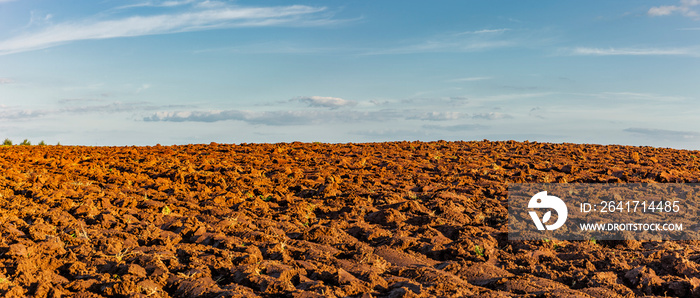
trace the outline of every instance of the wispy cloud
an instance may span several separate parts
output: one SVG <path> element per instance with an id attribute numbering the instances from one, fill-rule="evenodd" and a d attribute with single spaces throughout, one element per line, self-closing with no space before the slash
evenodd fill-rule
<path id="1" fill-rule="evenodd" d="M 424 140 L 427 138 L 433 138 L 435 135 L 429 134 L 425 131 L 418 129 L 405 129 L 387 128 L 382 129 L 377 129 L 359 130 L 351 132 L 353 134 L 367 137 L 383 141 L 392 140 Z"/>
<path id="2" fill-rule="evenodd" d="M 300 102 L 305 103 L 312 107 L 324 107 L 328 108 L 335 109 L 343 107 L 348 107 L 357 105 L 357 102 L 336 97 L 309 96 L 304 97 L 298 97 L 291 100 Z"/>
<path id="3" fill-rule="evenodd" d="M 487 112 L 489 113 L 484 113 L 474 114 L 471 118 L 477 119 L 492 120 L 501 119 L 505 119 L 514 118 L 510 115 L 498 112 Z"/>
<path id="4" fill-rule="evenodd" d="M 58 101 L 59 104 L 63 104 L 67 105 L 79 103 L 85 103 L 98 102 L 102 102 L 106 101 L 104 99 L 94 98 L 66 98 Z"/>
<path id="5" fill-rule="evenodd" d="M 181 1 L 149 1 L 133 4 L 120 6 L 113 9 L 127 9 L 139 7 L 173 7 L 185 5 L 190 4 L 197 2 L 196 0 L 185 0 Z M 207 2 L 209 1 L 204 1 Z"/>
<path id="6" fill-rule="evenodd" d="M 458 35 L 471 34 L 488 34 L 501 33 L 512 30 L 508 28 L 501 28 L 499 29 L 486 29 L 474 31 L 468 31 L 460 33 L 458 33 Z"/>
<path id="7" fill-rule="evenodd" d="M 449 111 L 434 111 L 432 112 L 422 113 L 409 116 L 406 117 L 406 119 L 413 119 L 429 121 L 446 121 L 462 119 L 468 118 L 484 120 L 489 120 L 504 119 L 513 118 L 512 116 L 507 114 L 496 112 L 480 113 L 470 114 L 461 112 Z"/>
<path id="8" fill-rule="evenodd" d="M 265 111 L 227 110 L 209 110 L 207 111 L 178 111 L 172 112 L 162 111 L 143 118 L 144 121 L 185 122 L 214 122 L 232 120 L 246 122 L 252 124 L 257 124 L 273 126 L 319 124 L 337 122 L 380 121 L 395 119 L 399 116 L 396 111 L 390 110 L 368 111 L 369 112 L 355 111 L 313 110 L 305 110 L 297 111 L 293 110 Z"/>
<path id="9" fill-rule="evenodd" d="M 0 85 L 5 84 L 11 84 L 16 82 L 12 79 L 8 78 L 0 78 Z"/>
<path id="10" fill-rule="evenodd" d="M 21 109 L 3 108 L 0 112 L 0 120 L 20 120 L 34 118 L 44 116 L 50 112 L 46 110 L 28 109 Z"/>
<path id="11" fill-rule="evenodd" d="M 222 28 L 290 25 L 288 26 L 319 25 L 332 20 L 316 15 L 326 9 L 322 7 L 315 7 L 299 5 L 291 6 L 265 7 L 222 7 L 214 9 L 201 9 L 175 13 L 145 16 L 133 16 L 119 19 L 99 20 L 94 19 L 72 22 L 67 22 L 50 25 L 36 32 L 27 33 L 8 39 L 0 41 L 0 55 L 4 55 L 46 48 L 74 41 L 115 38 L 174 33 Z"/>
<path id="12" fill-rule="evenodd" d="M 428 129 L 438 130 L 453 131 L 451 132 L 460 131 L 467 131 L 483 129 L 488 128 L 488 126 L 486 126 L 478 124 L 459 124 L 455 125 L 423 125 L 423 128 Z"/>
<path id="13" fill-rule="evenodd" d="M 421 43 L 405 46 L 393 48 L 368 51 L 365 55 L 379 55 L 402 54 L 426 53 L 455 52 L 473 52 L 499 48 L 511 47 L 516 45 L 515 41 L 507 40 L 492 40 L 488 41 L 482 40 L 457 40 L 453 41 L 444 40 L 440 41 L 428 41 Z"/>
<path id="14" fill-rule="evenodd" d="M 665 130 L 663 129 L 636 128 L 635 128 L 629 128 L 622 130 L 625 132 L 637 134 L 642 135 L 656 139 L 672 140 L 681 141 L 689 141 L 700 140 L 700 132 L 690 131 Z"/>
<path id="15" fill-rule="evenodd" d="M 700 56 L 700 49 L 696 48 L 600 48 L 578 47 L 567 51 L 571 55 L 581 55 L 604 56 L 617 56 L 621 55 L 638 56 Z"/>
<path id="16" fill-rule="evenodd" d="M 449 80 L 449 82 L 467 82 L 480 81 L 493 79 L 493 77 L 483 76 L 479 77 L 470 77 L 460 78 Z"/>
<path id="17" fill-rule="evenodd" d="M 674 14 L 679 13 L 683 16 L 692 18 L 696 20 L 700 20 L 700 14 L 696 11 L 692 7 L 700 5 L 700 0 L 681 0 L 679 5 L 673 5 L 652 7 L 648 10 L 647 14 L 652 17 L 661 16 L 666 16 Z"/>
<path id="18" fill-rule="evenodd" d="M 440 112 L 436 111 L 432 111 L 434 112 L 423 113 L 416 115 L 409 116 L 407 119 L 414 119 L 432 121 L 440 121 L 455 120 L 467 117 L 468 115 L 464 113 L 460 112 L 450 111 L 444 111 Z"/>
<path id="19" fill-rule="evenodd" d="M 529 116 L 541 119 L 545 119 L 546 111 L 542 108 L 538 106 L 533 108 L 528 112 L 528 114 Z"/>
<path id="20" fill-rule="evenodd" d="M 109 102 L 101 104 L 83 104 L 93 102 L 103 102 L 102 100 L 94 99 L 67 99 L 59 101 L 62 106 L 53 108 L 31 109 L 19 107 L 4 107 L 0 112 L 0 120 L 27 120 L 41 117 L 71 114 L 78 114 L 101 113 L 105 114 L 129 112 L 133 112 L 150 111 L 169 108 L 183 108 L 188 106 L 180 105 L 154 105 L 147 102 Z M 80 105 L 75 105 L 75 103 L 84 103 Z"/>
<path id="21" fill-rule="evenodd" d="M 686 97 L 665 95 L 650 93 L 628 92 L 603 92 L 601 93 L 595 93 L 590 95 L 601 98 L 610 99 L 625 100 L 648 101 L 670 102 L 677 101 L 682 101 L 687 99 Z"/>
<path id="22" fill-rule="evenodd" d="M 399 46 L 389 48 L 369 50 L 366 55 L 408 54 L 419 53 L 462 52 L 475 52 L 501 48 L 513 47 L 525 44 L 525 39 L 527 39 L 527 44 L 532 45 L 540 42 L 539 38 L 533 35 L 536 32 L 526 31 L 521 31 L 519 35 L 507 34 L 511 29 L 488 29 L 484 30 L 456 33 L 452 33 L 437 35 L 424 40 Z"/>

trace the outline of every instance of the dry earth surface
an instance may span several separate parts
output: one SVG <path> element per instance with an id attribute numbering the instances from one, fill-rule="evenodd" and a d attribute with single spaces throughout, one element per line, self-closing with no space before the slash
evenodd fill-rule
<path id="1" fill-rule="evenodd" d="M 361 144 L 312 144 L 308 143 L 129 147 L 6 146 L 0 149 L 0 295 L 8 297 L 193 297 L 347 297 L 463 297 L 571 297 L 700 296 L 700 245 L 691 241 L 507 241 L 507 182 L 570 183 L 679 182 L 696 183 L 700 177 L 700 152 L 644 147 L 556 144 L 525 142 L 446 142 L 440 141 Z"/>

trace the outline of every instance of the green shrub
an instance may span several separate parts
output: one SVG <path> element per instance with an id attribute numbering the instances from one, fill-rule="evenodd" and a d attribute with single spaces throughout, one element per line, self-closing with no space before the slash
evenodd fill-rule
<path id="1" fill-rule="evenodd" d="M 31 143 L 28 139 L 24 139 L 22 143 L 19 144 L 21 145 L 31 145 Z"/>
<path id="2" fill-rule="evenodd" d="M 13 145 L 13 143 L 10 139 L 6 138 L 3 143 L 3 145 Z"/>
<path id="3" fill-rule="evenodd" d="M 38 145 L 41 146 L 45 146 L 46 144 L 43 140 L 39 142 Z"/>

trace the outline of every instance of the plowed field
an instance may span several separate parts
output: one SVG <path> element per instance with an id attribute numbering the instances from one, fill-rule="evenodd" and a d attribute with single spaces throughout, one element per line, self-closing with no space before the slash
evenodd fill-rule
<path id="1" fill-rule="evenodd" d="M 0 295 L 10 297 L 132 297 L 279 297 L 429 297 L 433 296 L 528 297 L 630 297 L 646 295 L 700 297 L 700 247 L 696 241 L 507 241 L 507 182 L 596 183 L 653 182 L 699 182 L 700 152 L 642 147 L 506 142 L 450 142 L 357 144 L 312 144 L 308 143 L 131 147 L 15 146 L 0 147 Z"/>

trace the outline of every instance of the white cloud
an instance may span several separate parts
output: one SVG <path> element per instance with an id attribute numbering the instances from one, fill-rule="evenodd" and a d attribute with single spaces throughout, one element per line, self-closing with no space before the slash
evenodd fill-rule
<path id="1" fill-rule="evenodd" d="M 422 113 L 406 117 L 406 119 L 415 119 L 427 121 L 447 121 L 468 118 L 486 120 L 491 120 L 513 118 L 513 117 L 507 114 L 497 112 L 479 113 L 474 114 L 470 115 L 465 113 L 452 111 L 434 111 L 432 112 Z"/>
<path id="2" fill-rule="evenodd" d="M 39 117 L 43 116 L 49 113 L 51 111 L 43 110 L 17 109 L 9 109 L 5 108 L 0 111 L 0 120 L 20 120 Z"/>
<path id="3" fill-rule="evenodd" d="M 672 14 L 673 12 L 678 10 L 681 7 L 675 6 L 660 6 L 658 7 L 653 7 L 649 9 L 648 14 L 651 16 L 663 16 Z"/>
<path id="4" fill-rule="evenodd" d="M 147 16 L 133 16 L 121 19 L 103 20 L 86 20 L 79 22 L 68 22 L 51 25 L 37 32 L 29 33 L 12 38 L 0 41 L 0 55 L 4 55 L 46 48 L 74 41 L 163 34 L 223 28 L 261 26 L 288 25 L 321 25 L 325 19 L 320 20 L 311 16 L 326 9 L 322 7 L 314 7 L 299 5 L 291 6 L 267 7 L 230 7 Z"/>
<path id="5" fill-rule="evenodd" d="M 291 100 L 302 102 L 307 104 L 312 107 L 324 107 L 334 109 L 342 107 L 354 106 L 357 105 L 357 102 L 336 97 L 309 96 L 305 97 L 298 97 Z"/>
<path id="6" fill-rule="evenodd" d="M 691 48 L 606 48 L 600 48 L 578 47 L 570 51 L 570 55 L 583 55 L 606 56 L 624 55 L 639 56 L 647 56 L 651 55 L 660 56 L 700 56 L 700 50 Z"/>
<path id="7" fill-rule="evenodd" d="M 489 112 L 487 113 L 482 113 L 473 115 L 472 118 L 477 119 L 491 120 L 502 119 L 513 118 L 513 117 L 507 114 L 496 112 Z"/>
<path id="8" fill-rule="evenodd" d="M 65 99 L 59 101 L 60 107 L 37 109 L 30 109 L 18 107 L 4 107 L 0 112 L 0 120 L 25 120 L 47 116 L 52 116 L 69 114 L 112 113 L 134 112 L 143 111 L 150 111 L 167 108 L 172 108 L 185 107 L 180 105 L 154 105 L 144 102 L 112 102 L 94 105 L 85 103 L 97 102 L 99 103 L 104 101 L 97 99 Z"/>
<path id="9" fill-rule="evenodd" d="M 142 84 L 141 86 L 136 89 L 136 93 L 141 93 L 141 92 L 146 90 L 150 88 L 152 86 L 149 84 Z"/>
<path id="10" fill-rule="evenodd" d="M 11 84 L 15 82 L 13 79 L 7 78 L 0 78 L 0 85 L 5 84 Z"/>
<path id="11" fill-rule="evenodd" d="M 305 110 L 301 111 L 288 110 L 266 111 L 223 110 L 211 110 L 207 111 L 178 111 L 170 112 L 166 111 L 158 112 L 143 118 L 144 121 L 189 122 L 214 122 L 231 120 L 238 121 L 242 121 L 251 124 L 257 124 L 273 126 L 298 125 L 319 124 L 337 122 L 351 122 L 356 123 L 370 121 L 383 121 L 391 119 L 397 119 L 400 115 L 392 110 L 384 110 L 364 112 L 356 111 Z"/>
<path id="12" fill-rule="evenodd" d="M 465 113 L 450 111 L 443 111 L 441 112 L 435 111 L 432 112 L 424 113 L 407 117 L 407 119 L 415 119 L 431 121 L 440 121 L 455 120 L 466 117 Z"/>
<path id="13" fill-rule="evenodd" d="M 659 16 L 666 16 L 671 15 L 677 12 L 684 16 L 700 20 L 700 14 L 696 11 L 692 9 L 692 7 L 700 5 L 700 1 L 696 0 L 681 0 L 679 5 L 671 5 L 652 7 L 648 10 L 647 14 L 652 17 Z"/>

